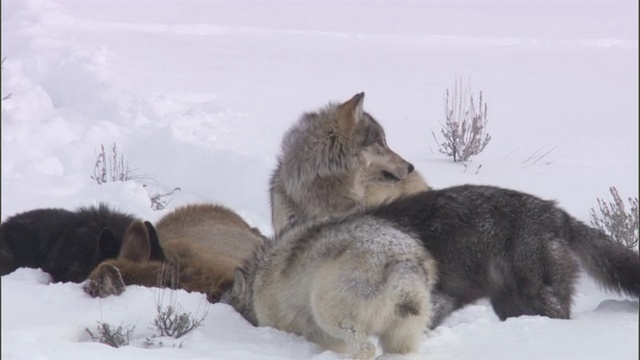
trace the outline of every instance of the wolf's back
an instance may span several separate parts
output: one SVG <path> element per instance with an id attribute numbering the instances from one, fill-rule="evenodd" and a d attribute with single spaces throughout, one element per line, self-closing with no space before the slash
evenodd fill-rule
<path id="1" fill-rule="evenodd" d="M 591 228 L 572 217 L 553 202 L 513 190 L 487 186 L 464 185 L 415 194 L 366 211 L 368 215 L 390 221 L 406 232 L 415 233 L 437 261 L 440 278 L 437 288 L 435 325 L 452 311 L 483 297 L 490 297 L 497 314 L 503 317 L 537 314 L 558 318 L 569 318 L 573 290 L 578 273 L 578 259 L 591 277 L 605 288 L 638 297 L 640 293 L 640 260 L 637 253 L 614 241 L 601 231 Z"/>
<path id="2" fill-rule="evenodd" d="M 575 219 L 571 219 L 572 235 L 570 239 L 570 245 L 589 274 L 601 285 L 606 288 L 617 292 L 640 297 L 640 257 L 638 253 L 615 241 L 601 230 L 593 228 Z"/>

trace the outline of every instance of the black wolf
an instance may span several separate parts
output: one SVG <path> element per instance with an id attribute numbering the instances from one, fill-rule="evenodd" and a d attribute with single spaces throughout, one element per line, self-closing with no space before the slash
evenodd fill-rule
<path id="1" fill-rule="evenodd" d="M 40 268 L 51 275 L 54 282 L 82 282 L 97 265 L 104 260 L 118 256 L 122 236 L 127 228 L 136 218 L 129 214 L 121 213 L 109 208 L 105 203 L 98 206 L 83 207 L 73 211 L 56 208 L 38 209 L 25 212 L 10 217 L 0 225 L 0 274 L 5 275 L 21 267 Z"/>

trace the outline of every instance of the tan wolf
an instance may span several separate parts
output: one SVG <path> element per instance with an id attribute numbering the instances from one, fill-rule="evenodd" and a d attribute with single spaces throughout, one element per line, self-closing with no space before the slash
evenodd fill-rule
<path id="1" fill-rule="evenodd" d="M 266 242 L 243 267 L 236 270 L 236 276 L 232 289 L 223 296 L 223 302 L 229 303 L 250 322 L 257 326 L 269 326 L 304 336 L 328 349 L 340 352 L 349 352 L 355 359 L 370 359 L 376 354 L 376 348 L 369 340 L 369 336 L 378 336 L 384 353 L 407 353 L 416 351 L 419 342 L 432 318 L 431 290 L 437 279 L 436 263 L 418 239 L 376 219 L 361 217 L 352 222 L 348 217 L 327 222 L 312 222 L 293 228 L 274 241 Z"/>
<path id="2" fill-rule="evenodd" d="M 372 116 L 363 110 L 364 93 L 359 93 L 343 104 L 331 103 L 316 111 L 303 114 L 296 124 L 284 134 L 277 166 L 270 180 L 270 190 L 272 213 L 272 222 L 276 236 L 286 229 L 309 220 L 341 216 L 362 208 L 387 202 L 404 195 L 429 190 L 429 186 L 421 175 L 414 170 L 414 166 L 390 149 L 387 144 L 384 129 Z"/>
<path id="3" fill-rule="evenodd" d="M 136 221 L 126 230 L 118 257 L 103 262 L 89 276 L 89 280 L 84 286 L 84 290 L 92 296 L 102 297 L 121 294 L 128 284 L 177 288 L 205 293 L 211 302 L 217 302 L 221 294 L 231 286 L 234 278 L 234 269 L 242 264 L 264 240 L 259 231 L 248 224 L 237 214 L 226 207 L 210 204 L 197 204 L 180 207 L 159 220 L 155 228 L 148 222 Z"/>

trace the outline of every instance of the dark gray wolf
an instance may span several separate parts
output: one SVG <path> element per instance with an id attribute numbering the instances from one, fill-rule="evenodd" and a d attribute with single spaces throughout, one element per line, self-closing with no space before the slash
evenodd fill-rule
<path id="1" fill-rule="evenodd" d="M 602 231 L 588 226 L 574 218 L 554 203 L 525 193 L 496 187 L 464 185 L 411 195 L 351 217 L 345 221 L 356 221 L 360 218 L 371 218 L 419 238 L 438 263 L 438 282 L 433 293 L 435 310 L 433 327 L 452 311 L 481 298 L 488 297 L 494 310 L 500 319 L 522 315 L 539 315 L 563 319 L 570 318 L 574 288 L 581 264 L 590 276 L 606 289 L 638 297 L 640 293 L 640 261 L 638 253 L 614 241 Z M 379 239 L 374 236 L 369 240 L 376 243 Z"/>
<path id="2" fill-rule="evenodd" d="M 118 295 L 124 291 L 126 285 L 139 285 L 177 288 L 204 293 L 210 302 L 217 302 L 223 292 L 230 288 L 234 279 L 234 270 L 250 257 L 258 246 L 262 245 L 264 239 L 257 229 L 251 227 L 238 214 L 223 206 L 212 204 L 194 204 L 181 207 L 162 217 L 155 226 L 148 222 L 137 221 L 128 229 L 123 238 L 121 248 L 117 258 L 105 260 L 89 276 L 89 280 L 82 288 L 93 297 L 105 297 L 111 295 Z"/>
<path id="3" fill-rule="evenodd" d="M 367 206 L 387 202 L 405 194 L 428 190 L 429 186 L 418 172 L 414 171 L 414 166 L 395 153 L 388 147 L 382 126 L 362 108 L 364 93 L 360 93 L 342 104 L 331 103 L 315 112 L 305 113 L 293 127 L 284 135 L 277 167 L 270 180 L 270 189 L 273 225 L 276 236 L 286 228 L 312 220 L 323 219 L 332 216 L 340 216 Z"/>
<path id="4" fill-rule="evenodd" d="M 103 204 L 96 206 L 84 207 L 74 211 L 52 208 L 27 211 L 10 217 L 0 225 L 0 274 L 5 275 L 21 267 L 40 268 L 51 275 L 54 282 L 82 282 L 99 263 L 108 258 L 116 257 L 119 251 L 122 236 L 129 225 L 135 220 L 134 216 L 116 211 Z"/>
<path id="5" fill-rule="evenodd" d="M 276 240 L 265 243 L 243 267 L 236 270 L 236 276 L 232 289 L 222 297 L 254 325 L 267 326 L 302 335 L 328 349 L 349 353 L 356 359 L 370 359 L 375 355 L 376 347 L 368 340 L 369 336 L 378 335 L 384 353 L 408 353 L 416 350 L 420 338 L 432 318 L 430 291 L 437 278 L 436 263 L 417 238 L 406 232 L 402 232 L 378 219 L 362 216 L 326 223 L 303 225 L 289 230 Z"/>

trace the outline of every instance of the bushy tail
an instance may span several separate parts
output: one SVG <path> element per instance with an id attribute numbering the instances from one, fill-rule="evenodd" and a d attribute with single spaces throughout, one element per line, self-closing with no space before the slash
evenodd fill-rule
<path id="1" fill-rule="evenodd" d="M 637 251 L 632 250 L 615 241 L 601 230 L 590 227 L 579 221 L 572 218 L 571 223 L 572 234 L 570 243 L 571 247 L 578 256 L 582 264 L 587 271 L 601 286 L 619 293 L 625 293 L 640 298 L 640 257 Z"/>
<path id="2" fill-rule="evenodd" d="M 435 282 L 435 273 L 434 266 L 415 259 L 409 260 L 401 260 L 388 267 L 389 275 L 387 279 L 387 283 L 390 291 L 390 296 L 395 303 L 395 315 L 401 318 L 420 315 L 424 317 L 430 322 L 432 314 L 430 295 L 432 287 Z"/>

